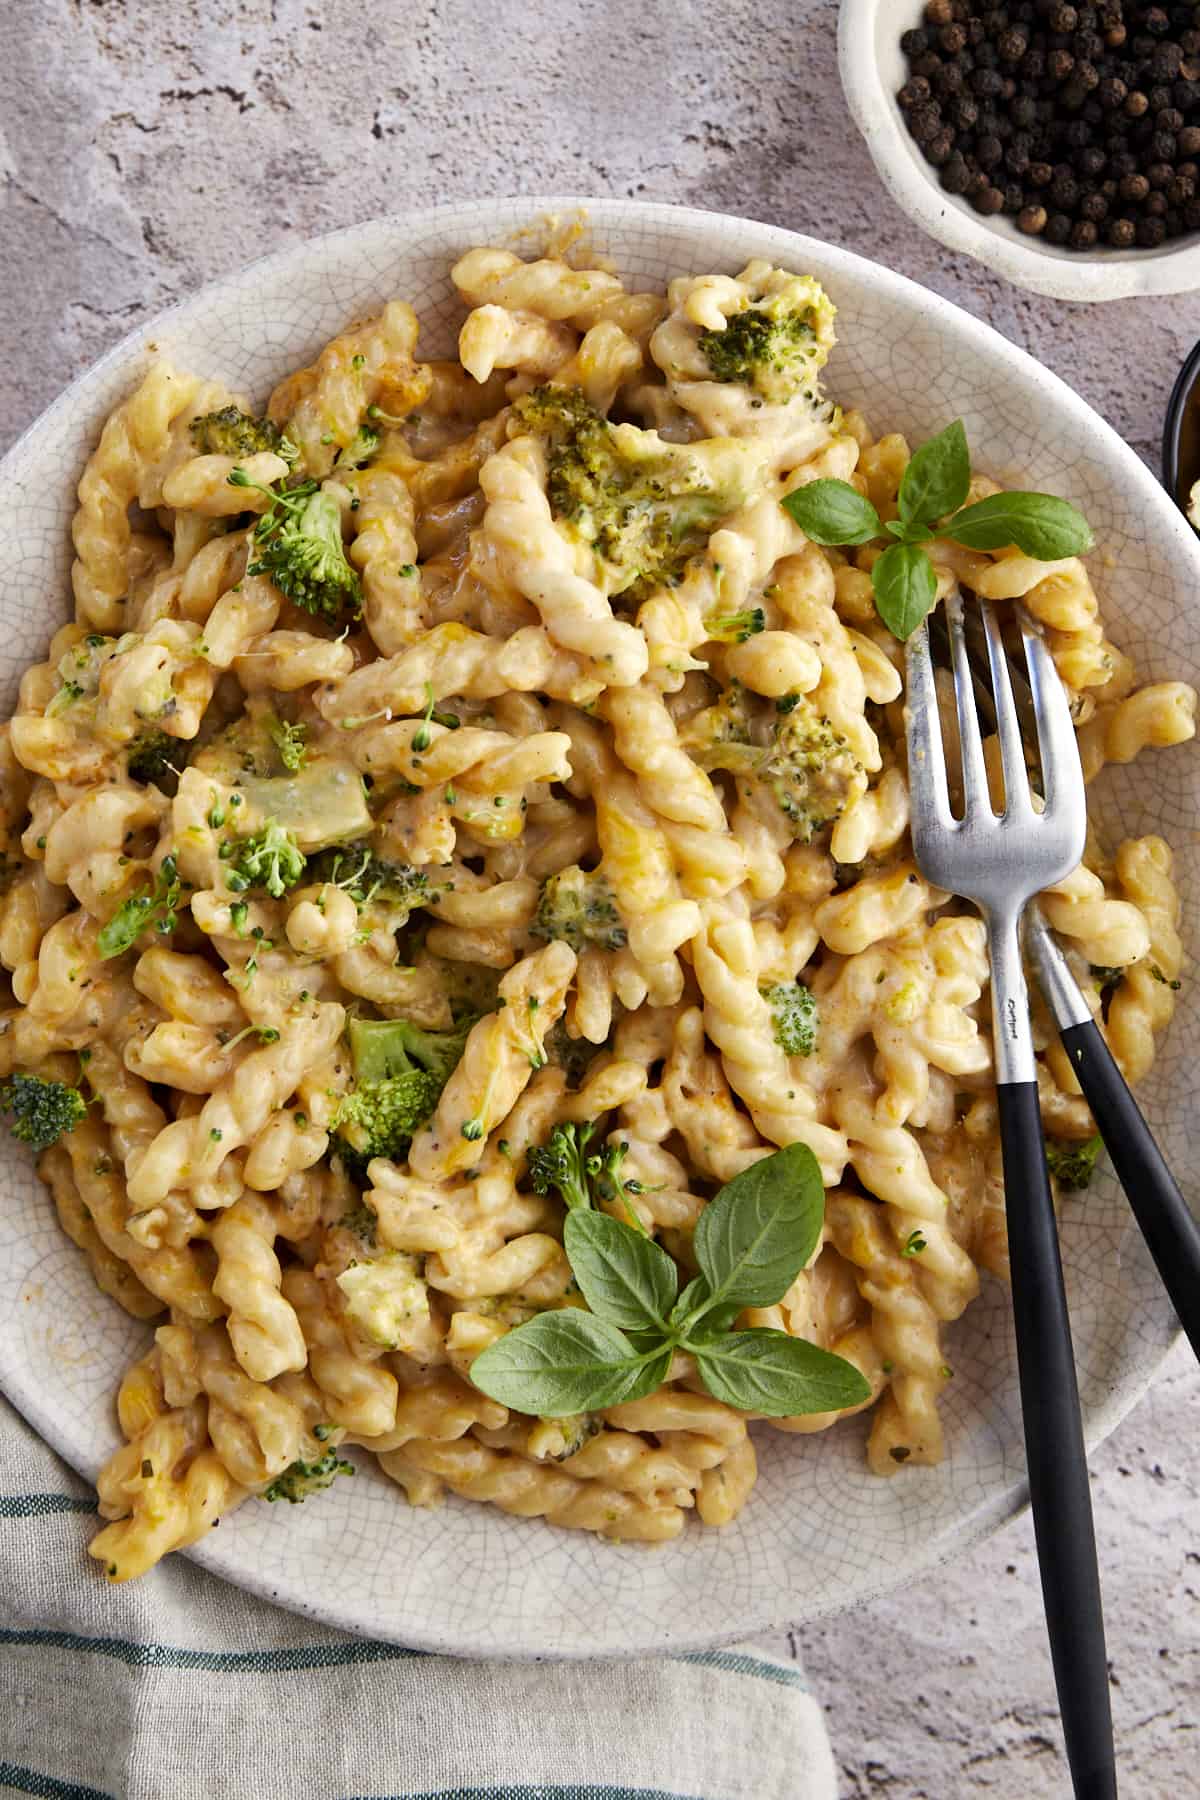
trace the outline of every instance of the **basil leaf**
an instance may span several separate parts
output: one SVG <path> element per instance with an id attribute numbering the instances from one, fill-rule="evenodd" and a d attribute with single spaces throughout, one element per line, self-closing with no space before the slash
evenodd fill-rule
<path id="1" fill-rule="evenodd" d="M 905 640 L 914 632 L 933 606 L 936 598 L 936 576 L 928 554 L 920 547 L 908 544 L 894 544 L 879 557 L 872 570 L 872 581 L 877 613 L 897 639 Z"/>
<path id="2" fill-rule="evenodd" d="M 694 1253 L 710 1289 L 710 1299 L 697 1309 L 696 1317 L 717 1305 L 737 1307 L 769 1305 L 780 1299 L 808 1260 L 819 1239 L 824 1215 L 824 1191 L 817 1159 L 805 1145 L 797 1143 L 774 1153 L 735 1176 L 701 1212 L 693 1237 Z"/>
<path id="3" fill-rule="evenodd" d="M 623 1330 L 666 1334 L 666 1317 L 674 1301 L 678 1284 L 677 1269 L 671 1257 L 649 1237 L 619 1220 L 601 1212 L 578 1210 L 569 1213 L 564 1224 L 563 1243 L 574 1275 L 593 1315 Z"/>
<path id="4" fill-rule="evenodd" d="M 560 1417 L 611 1406 L 631 1396 L 633 1390 L 644 1394 L 645 1364 L 624 1335 L 613 1326 L 579 1309 L 569 1308 L 539 1314 L 485 1349 L 471 1364 L 470 1379 L 477 1388 L 511 1409 L 546 1417 Z"/>
<path id="5" fill-rule="evenodd" d="M 674 1351 L 674 1345 L 665 1344 L 657 1354 L 645 1362 L 619 1403 L 627 1403 L 645 1397 L 660 1388 L 667 1379 Z"/>
<path id="6" fill-rule="evenodd" d="M 776 1417 L 837 1411 L 862 1404 L 870 1398 L 871 1387 L 861 1372 L 848 1361 L 805 1341 L 771 1329 L 756 1329 L 727 1335 L 713 1344 L 694 1351 L 701 1380 L 714 1398 L 740 1410 Z"/>
<path id="7" fill-rule="evenodd" d="M 711 1290 L 705 1276 L 698 1276 L 684 1289 L 670 1316 L 671 1326 L 694 1343 L 708 1340 L 729 1330 L 742 1308 L 740 1301 L 712 1303 Z"/>
<path id="8" fill-rule="evenodd" d="M 1055 496 L 1031 492 L 1009 492 L 991 496 L 957 513 L 944 526 L 941 534 L 969 548 L 992 551 L 1013 545 L 1031 557 L 1049 561 L 1082 554 L 1094 547 L 1094 538 L 1086 519 L 1069 503 Z"/>
<path id="9" fill-rule="evenodd" d="M 782 499 L 781 504 L 794 521 L 812 542 L 823 545 L 849 545 L 865 543 L 882 534 L 883 527 L 875 507 L 848 483 L 832 479 L 821 479 L 797 488 Z"/>
<path id="10" fill-rule="evenodd" d="M 961 420 L 956 420 L 942 432 L 922 445 L 911 457 L 899 486 L 897 501 L 900 520 L 906 524 L 928 524 L 961 507 L 968 494 L 970 483 L 970 457 L 965 433 Z"/>

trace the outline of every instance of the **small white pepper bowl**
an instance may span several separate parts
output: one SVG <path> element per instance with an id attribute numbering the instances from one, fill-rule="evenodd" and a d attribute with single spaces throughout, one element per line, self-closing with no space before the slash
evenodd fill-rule
<path id="1" fill-rule="evenodd" d="M 907 128 L 895 95 L 907 77 L 907 61 L 900 48 L 900 34 L 923 21 L 922 0 L 842 0 L 839 21 L 839 68 L 848 106 L 887 188 L 908 215 L 948 248 L 974 257 L 1009 280 L 1036 293 L 1068 301 L 1089 302 L 1180 293 L 1200 288 L 1200 234 L 1175 240 L 1157 249 L 1075 251 L 1050 245 L 1041 238 L 1023 235 L 1008 215 L 988 217 L 976 213 L 963 198 L 947 194 Z"/>

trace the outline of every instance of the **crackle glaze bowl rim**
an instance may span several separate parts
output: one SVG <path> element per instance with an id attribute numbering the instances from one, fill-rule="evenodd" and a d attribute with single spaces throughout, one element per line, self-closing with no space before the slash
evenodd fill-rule
<path id="1" fill-rule="evenodd" d="M 691 1528 L 664 1550 L 619 1546 L 452 1499 L 437 1513 L 412 1511 L 381 1475 L 364 1470 L 300 1508 L 243 1506 L 188 1555 L 253 1593 L 332 1625 L 430 1651 L 512 1657 L 614 1655 L 703 1649 L 868 1600 L 928 1572 L 1006 1520 L 1026 1502 L 1009 1317 L 999 1284 L 992 1283 L 951 1337 L 964 1380 L 951 1385 L 947 1461 L 938 1470 L 908 1469 L 893 1482 L 863 1476 L 861 1420 L 812 1439 L 757 1432 L 763 1477 L 740 1521 L 720 1532 Z M 594 242 L 636 285 L 706 268 L 733 270 L 754 255 L 821 275 L 841 308 L 845 333 L 830 372 L 830 391 L 850 405 L 867 398 L 876 428 L 930 435 L 959 395 L 983 467 L 985 417 L 1033 447 L 1044 484 L 1063 469 L 1104 499 L 1101 534 L 1145 565 L 1144 582 L 1180 620 L 1200 569 L 1195 539 L 1137 456 L 1067 386 L 984 324 L 897 274 L 828 244 L 752 221 L 647 201 L 538 196 L 465 202 L 363 223 L 288 247 L 214 282 L 130 334 L 70 385 L 0 460 L 0 501 L 15 524 L 17 550 L 0 548 L 0 624 L 15 584 L 46 599 L 13 603 L 0 661 L 0 704 L 10 708 L 17 674 L 41 649 L 69 588 L 67 531 L 74 481 L 102 418 L 134 381 L 152 345 L 255 393 L 306 358 L 337 329 L 393 292 L 430 306 L 445 353 L 456 318 L 445 275 L 455 255 L 475 242 L 513 242 L 527 253 L 548 218 L 581 215 Z M 0 1151 L 0 1387 L 59 1453 L 90 1478 L 117 1439 L 111 1406 L 116 1374 L 147 1334 L 92 1288 L 83 1260 L 61 1234 L 20 1147 Z M 1080 1363 L 1089 1443 L 1099 1442 L 1143 1393 L 1178 1329 L 1110 1177 L 1064 1221 L 1064 1261 L 1086 1304 Z M 1170 674 L 1200 665 L 1196 620 L 1172 641 Z M 1175 1087 L 1155 1117 L 1180 1121 L 1183 1020 L 1176 1020 Z M 1187 1132 L 1178 1130 L 1167 1149 L 1184 1156 Z M 1139 811 L 1136 783 L 1121 818 Z M 962 373 L 947 391 L 946 362 Z"/>

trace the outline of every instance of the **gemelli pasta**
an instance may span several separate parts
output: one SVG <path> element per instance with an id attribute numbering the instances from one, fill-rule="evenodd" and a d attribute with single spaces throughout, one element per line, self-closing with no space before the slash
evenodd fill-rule
<path id="1" fill-rule="evenodd" d="M 832 1428 L 840 1411 L 757 1418 L 705 1391 L 693 1356 L 676 1351 L 654 1391 L 564 1418 L 513 1411 L 471 1381 L 474 1360 L 540 1314 L 580 1308 L 548 1146 L 574 1143 L 592 1207 L 637 1226 L 691 1280 L 696 1226 L 720 1189 L 783 1146 L 811 1151 L 827 1193 L 817 1249 L 781 1298 L 738 1319 L 837 1353 L 861 1376 L 868 1463 L 881 1476 L 941 1458 L 946 1328 L 1007 1259 L 982 923 L 918 874 L 909 847 L 902 648 L 874 610 L 870 573 L 881 547 L 820 548 L 779 502 L 813 480 L 847 481 L 892 521 L 910 446 L 823 396 L 836 310 L 814 279 L 760 263 L 632 294 L 613 273 L 479 247 L 452 271 L 466 310 L 456 361 L 420 361 L 416 315 L 397 299 L 280 383 L 265 405 L 158 362 L 107 421 L 79 484 L 73 621 L 57 631 L 0 734 L 0 1081 L 64 1227 L 104 1291 L 153 1335 L 116 1396 L 123 1444 L 102 1472 L 96 1557 L 114 1580 L 137 1575 L 250 1497 L 297 1501 L 350 1471 L 359 1445 L 417 1507 L 453 1494 L 553 1525 L 653 1543 L 734 1519 L 755 1486 L 755 1435 Z M 941 595 L 960 582 L 1037 620 L 1072 699 L 1087 774 L 1194 735 L 1195 694 L 1175 681 L 1144 686 L 1107 638 L 1087 567 L 933 538 L 928 547 Z M 1100 848 L 1043 899 L 1120 1067 L 1141 1079 L 1170 1020 L 1182 957 L 1170 849 L 1150 836 Z M 1047 1018 L 1040 1018 L 1039 1082 L 1052 1166 L 1076 1179 L 1095 1128 Z M 971 499 L 1000 491 L 976 474 Z"/>

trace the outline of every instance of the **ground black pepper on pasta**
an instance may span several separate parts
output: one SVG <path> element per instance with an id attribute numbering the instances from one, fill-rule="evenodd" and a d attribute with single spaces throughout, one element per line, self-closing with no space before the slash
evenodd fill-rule
<path id="1" fill-rule="evenodd" d="M 1008 214 L 1020 232 L 1083 252 L 1101 246 L 1150 249 L 1200 228 L 1200 4 L 1148 5 L 1141 0 L 1095 5 L 1026 0 L 992 8 L 971 0 L 927 0 L 922 25 L 901 34 L 910 74 L 897 96 L 910 133 L 950 194 L 963 197 L 982 215 Z"/>

